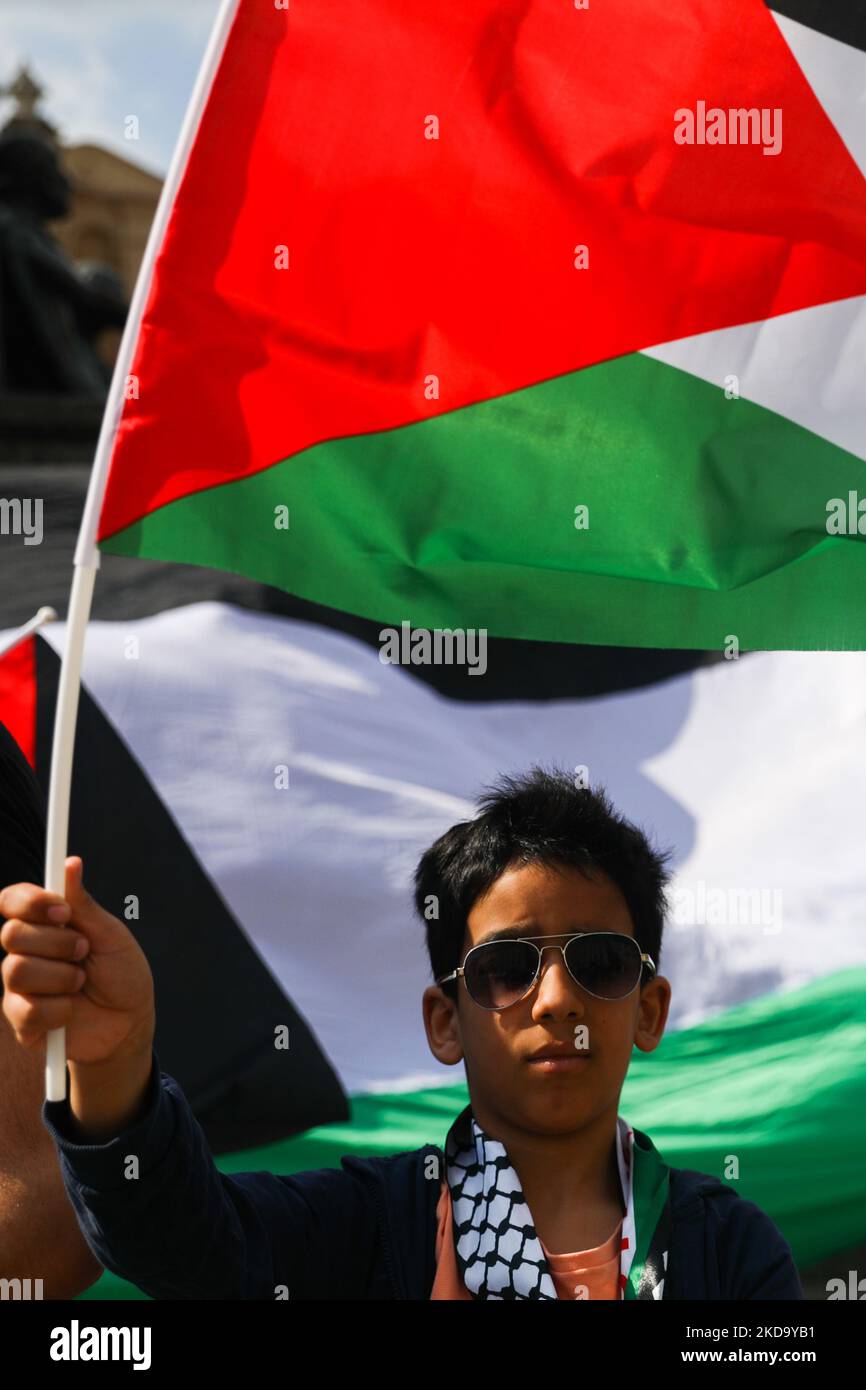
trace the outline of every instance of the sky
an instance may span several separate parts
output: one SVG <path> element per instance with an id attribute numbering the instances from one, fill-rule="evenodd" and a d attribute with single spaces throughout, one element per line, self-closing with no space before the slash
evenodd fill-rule
<path id="1" fill-rule="evenodd" d="M 0 0 L 0 87 L 10 84 L 24 60 L 45 92 L 40 110 L 57 128 L 62 144 L 97 143 L 164 178 L 221 0 Z M 15 108 L 11 97 L 0 98 L 0 127 Z M 139 139 L 125 138 L 126 117 L 137 116 Z"/>

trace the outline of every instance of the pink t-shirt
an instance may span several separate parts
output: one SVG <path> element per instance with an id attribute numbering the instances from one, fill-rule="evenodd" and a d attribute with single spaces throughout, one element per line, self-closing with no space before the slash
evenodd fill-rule
<path id="1" fill-rule="evenodd" d="M 620 1258 L 622 1239 L 622 1218 L 610 1238 L 596 1249 L 570 1253 L 551 1254 L 542 1243 L 542 1249 L 548 1262 L 559 1299 L 620 1300 Z M 466 1288 L 459 1273 L 454 1246 L 451 1201 L 447 1182 L 442 1181 L 437 1210 L 437 1230 L 435 1251 L 437 1266 L 430 1300 L 471 1300 L 473 1296 Z"/>

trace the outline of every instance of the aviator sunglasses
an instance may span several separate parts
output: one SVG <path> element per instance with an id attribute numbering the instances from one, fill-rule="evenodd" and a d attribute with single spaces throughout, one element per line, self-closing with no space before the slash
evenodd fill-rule
<path id="1" fill-rule="evenodd" d="M 548 940 L 543 936 L 503 939 L 479 944 L 468 951 L 462 966 L 436 982 L 439 986 L 463 977 L 468 993 L 475 1003 L 484 1009 L 498 1011 L 517 1003 L 529 994 L 540 975 L 543 950 L 561 950 L 569 975 L 590 995 L 607 1001 L 623 999 L 637 987 L 645 964 L 654 973 L 656 968 L 651 956 L 642 952 L 635 938 L 614 932 L 590 932 L 571 935 L 565 944 L 538 946 L 536 942 Z"/>

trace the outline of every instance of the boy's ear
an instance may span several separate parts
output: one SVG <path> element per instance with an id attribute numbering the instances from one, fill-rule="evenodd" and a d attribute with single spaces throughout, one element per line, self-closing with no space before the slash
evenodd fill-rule
<path id="1" fill-rule="evenodd" d="M 658 975 L 648 982 L 641 991 L 633 1044 L 642 1051 L 651 1052 L 657 1047 L 663 1035 L 669 1012 L 672 992 L 670 982 L 666 977 Z"/>
<path id="2" fill-rule="evenodd" d="M 435 1058 L 445 1065 L 455 1065 L 464 1060 L 457 1005 L 439 986 L 430 986 L 424 990 L 422 998 L 422 1014 L 429 1047 Z"/>

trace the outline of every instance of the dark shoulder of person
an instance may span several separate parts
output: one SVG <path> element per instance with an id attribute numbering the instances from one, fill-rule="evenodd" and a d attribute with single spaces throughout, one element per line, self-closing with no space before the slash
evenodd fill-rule
<path id="1" fill-rule="evenodd" d="M 681 1267 L 673 1279 L 674 1297 L 687 1298 L 749 1300 L 802 1300 L 805 1296 L 791 1248 L 772 1218 L 752 1201 L 741 1196 L 732 1186 L 709 1174 L 694 1170 L 671 1168 L 671 1198 L 676 1231 L 677 1258 Z"/>
<path id="2" fill-rule="evenodd" d="M 27 760 L 4 724 L 0 723 L 0 888 L 19 881 L 41 884 L 44 880 L 45 825 L 45 800 L 36 778 Z M 6 954 L 0 945 L 0 962 Z M 2 994 L 2 977 L 0 977 L 0 994 Z"/>

